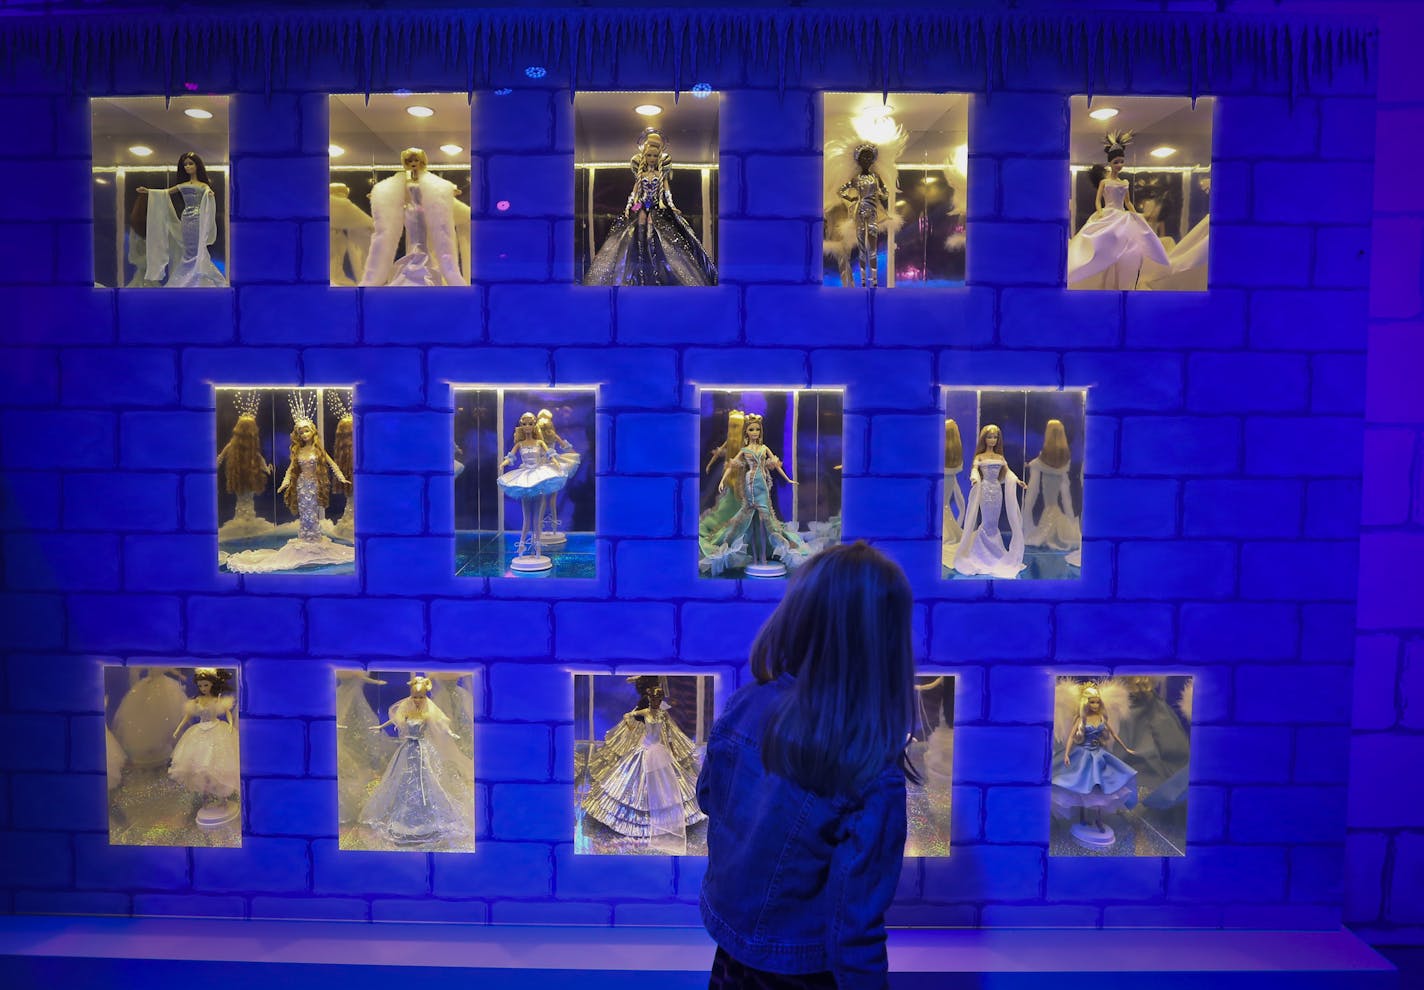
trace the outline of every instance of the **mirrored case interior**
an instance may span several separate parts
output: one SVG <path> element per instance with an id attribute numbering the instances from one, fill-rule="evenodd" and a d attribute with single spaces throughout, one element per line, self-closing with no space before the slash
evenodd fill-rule
<path id="1" fill-rule="evenodd" d="M 354 393 L 351 388 L 319 387 L 219 387 L 215 389 L 219 570 L 234 573 L 306 573 L 353 574 L 355 567 Z"/>
<path id="2" fill-rule="evenodd" d="M 1052 803 L 1050 856 L 1184 856 L 1186 852 L 1186 820 L 1189 791 L 1190 734 L 1194 695 L 1194 677 L 1179 675 L 1121 675 L 1109 677 L 1063 676 L 1056 679 L 1051 784 Z"/>
<path id="3" fill-rule="evenodd" d="M 826 93 L 823 97 L 823 284 L 832 286 L 891 287 L 903 286 L 956 287 L 965 285 L 969 94 L 890 93 Z"/>
<path id="4" fill-rule="evenodd" d="M 428 669 L 422 671 L 338 669 L 335 674 L 339 849 L 427 852 L 473 852 L 475 848 L 474 759 L 475 677 L 472 672 Z"/>
<path id="5" fill-rule="evenodd" d="M 454 479 L 456 576 L 468 577 L 538 577 L 591 578 L 595 576 L 596 413 L 598 392 L 592 388 L 454 386 Z"/>
<path id="6" fill-rule="evenodd" d="M 841 495 L 844 393 L 837 389 L 745 389 L 700 388 L 699 572 L 706 578 L 781 578 L 818 551 L 841 541 Z"/>
<path id="7" fill-rule="evenodd" d="M 574 850 L 579 854 L 706 855 L 706 817 L 697 803 L 696 786 L 714 716 L 715 676 L 660 673 L 631 675 L 576 672 L 573 676 L 574 708 Z"/>
<path id="8" fill-rule="evenodd" d="M 471 275 L 471 109 L 464 93 L 409 93 L 405 94 L 340 94 L 329 97 L 329 148 L 330 284 L 334 286 L 468 286 Z"/>
<path id="9" fill-rule="evenodd" d="M 103 669 L 109 841 L 117 845 L 236 847 L 241 845 L 241 785 L 237 669 L 229 667 L 177 667 L 104 665 Z"/>
<path id="10" fill-rule="evenodd" d="M 907 782 L 907 833 L 905 856 L 941 857 L 950 855 L 954 743 L 955 678 L 951 675 L 922 675 L 915 677 L 915 694 L 918 707 L 916 729 L 907 748 L 911 765 L 920 779 L 919 783 Z"/>
<path id="11" fill-rule="evenodd" d="M 574 259 L 576 281 L 586 285 L 661 285 L 702 286 L 717 284 L 718 152 L 719 95 L 703 87 L 690 92 L 579 92 L 574 99 L 575 185 Z"/>
<path id="12" fill-rule="evenodd" d="M 1066 278 L 1069 289 L 1185 291 L 1205 291 L 1208 283 L 1209 229 L 1214 98 L 1094 96 L 1077 95 L 1070 99 L 1071 145 L 1070 234 Z"/>
<path id="13" fill-rule="evenodd" d="M 93 98 L 91 102 L 94 280 L 96 286 L 194 288 L 226 286 L 229 282 L 229 100 L 227 96 L 183 95 L 166 100 L 162 97 Z"/>
<path id="14" fill-rule="evenodd" d="M 1081 574 L 1082 517 L 1086 390 L 951 388 L 944 389 L 945 420 L 942 531 L 942 576 L 954 579 L 1077 579 Z"/>

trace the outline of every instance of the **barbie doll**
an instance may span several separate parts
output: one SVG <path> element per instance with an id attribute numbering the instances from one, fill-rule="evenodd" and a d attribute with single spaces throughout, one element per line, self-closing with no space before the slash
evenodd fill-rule
<path id="1" fill-rule="evenodd" d="M 198 695 L 186 703 L 182 720 L 172 733 L 176 741 L 168 771 L 169 776 L 188 790 L 201 796 L 203 802 L 195 817 L 201 826 L 216 826 L 232 821 L 239 813 L 238 803 L 234 798 L 241 786 L 234 698 L 227 692 L 229 672 L 215 668 L 197 668 L 194 675 Z"/>
<path id="2" fill-rule="evenodd" d="M 177 162 L 178 184 L 161 190 L 152 190 L 139 186 L 138 192 L 149 197 L 147 216 L 146 257 L 147 281 L 171 287 L 221 287 L 227 284 L 225 277 L 212 261 L 208 250 L 217 238 L 216 202 L 203 161 L 199 155 L 190 151 L 181 155 Z M 175 190 L 180 194 L 183 205 L 180 215 L 170 196 Z"/>
<path id="3" fill-rule="evenodd" d="M 1067 281 L 1070 288 L 1135 289 L 1144 259 L 1149 259 L 1161 265 L 1169 265 L 1169 260 L 1161 241 L 1133 204 L 1130 192 L 1131 182 L 1120 175 L 1125 164 L 1125 151 L 1133 136 L 1131 132 L 1109 132 L 1103 143 L 1110 173 L 1099 182 L 1095 203 L 1096 210 L 1069 243 Z"/>
<path id="4" fill-rule="evenodd" d="M 985 576 L 1005 579 L 1016 578 L 1023 567 L 1024 537 L 1017 490 L 1024 485 L 1009 467 L 1002 453 L 1002 432 L 997 425 L 988 424 L 980 430 L 971 470 L 971 489 L 963 523 L 963 534 L 955 554 L 953 566 L 958 573 L 968 576 Z M 1001 515 L 1008 518 L 1011 536 L 1009 546 L 1005 547 L 1000 527 Z"/>
<path id="5" fill-rule="evenodd" d="M 520 501 L 522 510 L 522 526 L 515 556 L 510 565 L 512 570 L 528 572 L 552 569 L 552 560 L 542 552 L 541 523 L 548 497 L 565 486 L 569 478 L 551 462 L 548 445 L 542 440 L 535 413 L 523 413 L 514 432 L 513 446 L 501 462 L 501 467 L 511 468 L 499 476 L 497 483 L 505 494 Z M 517 454 L 519 467 L 511 467 Z"/>

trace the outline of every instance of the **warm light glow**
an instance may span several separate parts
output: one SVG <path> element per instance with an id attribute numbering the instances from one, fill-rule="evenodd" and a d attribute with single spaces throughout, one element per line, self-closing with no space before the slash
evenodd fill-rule
<path id="1" fill-rule="evenodd" d="M 440 150 L 447 155 L 456 155 L 461 153 L 464 149 L 459 145 L 451 143 L 440 145 Z"/>
<path id="2" fill-rule="evenodd" d="M 664 110 L 661 106 L 654 104 L 642 104 L 634 107 L 634 112 L 642 116 L 653 117 L 661 114 Z"/>
<path id="3" fill-rule="evenodd" d="M 1152 157 L 1159 159 L 1164 159 L 1176 154 L 1178 149 L 1164 145 L 1152 149 L 1149 153 Z"/>
<path id="4" fill-rule="evenodd" d="M 413 117 L 422 118 L 428 118 L 433 116 L 435 112 L 432 108 L 422 105 L 411 105 L 406 108 L 406 112 Z"/>
<path id="5" fill-rule="evenodd" d="M 330 144 L 328 148 L 329 157 L 339 157 L 345 154 L 345 148 L 335 144 Z"/>
<path id="6" fill-rule="evenodd" d="M 140 157 L 147 157 L 153 155 L 153 149 L 147 146 L 141 145 L 129 146 L 129 152 Z"/>
<path id="7" fill-rule="evenodd" d="M 107 185 L 109 184 L 109 180 L 103 176 L 96 176 L 95 179 L 96 184 Z"/>
<path id="8" fill-rule="evenodd" d="M 899 135 L 901 130 L 893 116 L 893 108 L 883 105 L 877 105 L 862 110 L 852 118 L 852 126 L 858 138 L 879 145 L 894 141 Z"/>
<path id="9" fill-rule="evenodd" d="M 968 155 L 968 151 L 967 144 L 963 144 L 956 147 L 953 152 L 952 161 L 952 166 L 955 171 L 962 175 L 967 175 Z"/>
<path id="10" fill-rule="evenodd" d="M 1089 112 L 1089 117 L 1095 120 L 1103 121 L 1111 119 L 1119 114 L 1119 109 L 1108 107 L 1102 107 Z"/>
<path id="11" fill-rule="evenodd" d="M 189 117 L 194 119 L 203 120 L 211 119 L 213 115 L 210 111 L 199 108 L 189 108 L 184 110 L 184 114 Z"/>

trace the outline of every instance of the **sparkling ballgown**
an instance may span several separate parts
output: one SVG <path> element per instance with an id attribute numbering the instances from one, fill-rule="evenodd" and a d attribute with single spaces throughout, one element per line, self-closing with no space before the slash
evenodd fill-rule
<path id="1" fill-rule="evenodd" d="M 206 184 L 182 183 L 177 188 L 183 204 L 181 215 L 175 212 L 170 192 L 166 190 L 149 190 L 150 200 L 148 216 L 146 262 L 148 282 L 160 282 L 167 287 L 218 287 L 227 285 L 225 277 L 212 261 L 208 249 L 217 239 L 215 195 Z"/>
<path id="2" fill-rule="evenodd" d="M 1136 771 L 1106 749 L 1107 728 L 1105 723 L 1092 724 L 1084 722 L 1082 726 L 1082 741 L 1074 746 L 1066 767 L 1060 757 L 1055 757 L 1052 781 L 1052 805 L 1054 814 L 1068 818 L 1075 809 L 1091 808 L 1110 813 L 1134 808 L 1137 803 Z"/>
<path id="3" fill-rule="evenodd" d="M 458 774 L 447 766 L 454 752 L 448 718 L 428 699 L 420 708 L 408 697 L 391 706 L 390 717 L 398 732 L 398 748 L 390 759 L 380 781 L 360 811 L 360 821 L 399 846 L 450 842 L 472 833 L 472 814 Z M 442 745 L 442 738 L 451 745 Z"/>
<path id="4" fill-rule="evenodd" d="M 705 535 L 704 548 L 733 547 L 740 541 L 748 556 L 755 556 L 754 540 L 762 539 L 767 556 L 776 558 L 793 568 L 810 556 L 810 551 L 801 535 L 778 518 L 772 498 L 772 486 L 768 461 L 773 455 L 770 449 L 763 445 L 750 444 L 743 447 L 737 456 L 745 470 L 742 476 L 740 505 L 725 523 Z M 724 513 L 735 503 L 727 499 L 730 485 L 712 511 L 718 514 Z"/>
<path id="5" fill-rule="evenodd" d="M 665 702 L 662 707 L 638 709 L 627 714 L 605 735 L 603 745 L 592 752 L 588 761 L 589 790 L 581 805 L 586 814 L 622 835 L 649 839 L 685 837 L 686 828 L 706 819 L 697 802 L 695 785 L 701 766 L 693 743 L 669 716 Z"/>
<path id="6" fill-rule="evenodd" d="M 184 711 L 185 717 L 199 719 L 184 730 L 175 746 L 169 768 L 169 775 L 188 790 L 200 794 L 217 797 L 226 797 L 237 792 L 240 784 L 240 775 L 236 732 L 230 722 L 221 717 L 231 712 L 234 700 L 228 696 L 209 699 L 194 698 L 188 701 Z"/>
<path id="7" fill-rule="evenodd" d="M 1144 260 L 1150 260 L 1162 265 L 1170 263 L 1160 239 L 1139 214 L 1124 207 L 1129 188 L 1129 180 L 1109 178 L 1102 180 L 1104 207 L 1093 214 L 1069 243 L 1067 282 L 1073 288 L 1134 289 Z"/>
<path id="8" fill-rule="evenodd" d="M 395 743 L 390 737 L 376 730 L 380 721 L 366 698 L 364 681 L 359 678 L 342 678 L 338 682 L 336 703 L 339 817 L 342 822 L 354 821 L 395 748 Z"/>
<path id="9" fill-rule="evenodd" d="M 963 521 L 963 535 L 954 556 L 953 566 L 958 573 L 968 576 L 985 576 L 1004 579 L 1016 578 L 1023 569 L 1024 535 L 1017 493 L 1018 478 L 1004 461 L 984 460 L 976 464 L 982 480 L 972 484 L 968 504 Z M 1010 528 L 1010 543 L 1006 548 L 1000 528 L 1000 516 L 1007 516 Z"/>
<path id="10" fill-rule="evenodd" d="M 644 169 L 637 158 L 632 165 L 635 177 L 634 187 L 629 197 L 627 215 L 615 219 L 603 244 L 593 259 L 584 279 L 585 285 L 715 285 L 718 281 L 717 269 L 688 223 L 674 208 L 669 185 L 672 169 L 664 163 L 662 167 Z"/>

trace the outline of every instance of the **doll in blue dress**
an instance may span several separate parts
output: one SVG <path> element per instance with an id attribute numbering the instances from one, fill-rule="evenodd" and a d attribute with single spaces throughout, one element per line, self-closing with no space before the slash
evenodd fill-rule
<path id="1" fill-rule="evenodd" d="M 1075 839 L 1089 829 L 1087 813 L 1090 808 L 1094 813 L 1093 826 L 1105 845 L 1111 842 L 1112 831 L 1103 822 L 1103 815 L 1129 810 L 1137 805 L 1137 772 L 1108 750 L 1108 745 L 1114 742 L 1130 755 L 1136 755 L 1122 741 L 1113 728 L 1107 714 L 1098 684 L 1088 683 L 1081 688 L 1078 714 L 1066 738 L 1061 763 L 1056 763 L 1052 777 L 1052 807 L 1056 816 L 1069 819 L 1076 808 L 1079 822 L 1074 830 Z"/>
<path id="2" fill-rule="evenodd" d="M 542 552 L 540 525 L 549 497 L 567 485 L 569 475 L 551 459 L 551 450 L 541 437 L 535 414 L 527 412 L 522 415 L 514 432 L 513 445 L 501 463 L 501 468 L 510 468 L 498 477 L 497 482 L 504 494 L 520 500 L 522 509 L 522 529 L 515 556 L 510 565 L 514 571 L 534 572 L 552 569 L 552 560 Z M 513 466 L 517 456 L 519 466 Z"/>

